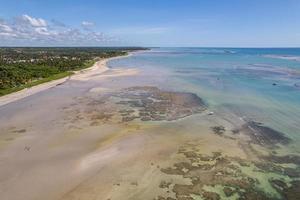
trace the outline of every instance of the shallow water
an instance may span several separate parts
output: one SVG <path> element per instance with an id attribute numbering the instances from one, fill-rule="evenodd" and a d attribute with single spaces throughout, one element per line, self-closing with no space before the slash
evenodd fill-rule
<path id="1" fill-rule="evenodd" d="M 248 120 L 255 120 L 264 123 L 273 128 L 282 131 L 298 143 L 300 142 L 300 90 L 299 86 L 300 80 L 300 61 L 286 58 L 300 56 L 300 49 L 238 49 L 232 48 L 228 49 L 218 48 L 155 48 L 150 51 L 141 53 L 137 53 L 131 57 L 110 62 L 110 67 L 135 67 L 143 70 L 147 73 L 164 77 L 162 83 L 161 87 L 182 91 L 191 91 L 196 93 L 206 101 L 211 110 L 222 112 L 229 111 Z"/>
<path id="2" fill-rule="evenodd" d="M 60 85 L 12 103 L 0 107 L 0 189 L 1 197 L 14 200 L 29 199 L 61 200 L 78 199 L 82 200 L 99 199 L 108 199 L 112 200 L 125 199 L 187 200 L 200 199 L 299 199 L 300 173 L 299 124 L 299 69 L 300 63 L 293 58 L 300 54 L 299 49 L 232 49 L 160 48 L 145 52 L 137 52 L 130 57 L 109 61 L 110 70 L 102 74 L 96 72 L 85 75 L 85 79 L 71 79 Z"/>
<path id="3" fill-rule="evenodd" d="M 224 199 L 260 199 L 298 199 L 299 177 L 300 167 L 299 160 L 300 150 L 299 146 L 300 142 L 300 49 L 254 49 L 190 48 L 155 48 L 150 51 L 136 53 L 131 57 L 110 62 L 110 67 L 135 68 L 140 70 L 139 84 L 153 85 L 165 90 L 183 92 L 191 92 L 200 96 L 207 106 L 208 112 L 214 113 L 212 117 L 195 116 L 181 121 L 180 129 L 172 130 L 180 135 L 180 131 L 201 138 L 190 143 L 184 142 L 180 144 L 183 151 L 179 150 L 176 158 L 171 159 L 175 164 L 161 170 L 171 176 L 178 175 L 194 180 L 192 184 L 175 184 L 172 189 L 178 199 L 189 197 L 195 199 L 210 199 L 218 196 Z M 222 162 L 213 157 L 208 156 L 216 152 L 220 152 Z M 220 137 L 217 139 L 210 135 L 209 127 Z M 221 179 L 216 176 L 226 170 L 227 175 Z M 240 180 L 246 179 L 249 181 L 236 183 L 235 176 Z M 239 131 L 248 136 L 235 136 Z M 186 159 L 182 159 L 182 154 L 186 155 Z M 288 173 L 289 169 L 296 173 Z M 210 161 L 206 161 L 207 155 Z M 227 133 L 231 129 L 232 133 Z"/>

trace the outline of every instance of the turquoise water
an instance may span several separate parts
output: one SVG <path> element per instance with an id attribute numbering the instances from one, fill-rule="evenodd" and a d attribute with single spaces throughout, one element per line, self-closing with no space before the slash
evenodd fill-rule
<path id="1" fill-rule="evenodd" d="M 210 109 L 216 112 L 231 112 L 245 119 L 253 120 L 261 122 L 275 129 L 283 132 L 296 141 L 300 143 L 300 49 L 296 48 L 274 49 L 264 49 L 214 48 L 154 48 L 149 51 L 136 53 L 134 56 L 124 59 L 115 60 L 110 63 L 111 67 L 137 68 L 151 76 L 165 76 L 165 85 L 174 86 L 174 90 L 195 92 L 206 102 Z"/>

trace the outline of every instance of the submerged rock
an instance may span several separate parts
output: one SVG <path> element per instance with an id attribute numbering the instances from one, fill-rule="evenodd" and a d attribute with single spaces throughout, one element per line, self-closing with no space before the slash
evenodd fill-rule
<path id="1" fill-rule="evenodd" d="M 224 134 L 225 132 L 226 131 L 224 126 L 213 126 L 215 127 L 211 127 L 211 128 L 215 134 L 220 135 Z"/>
<path id="2" fill-rule="evenodd" d="M 228 197 L 232 196 L 234 194 L 234 190 L 233 190 L 229 187 L 224 187 L 223 192 L 224 190 L 225 195 Z"/>
<path id="3" fill-rule="evenodd" d="M 293 85 L 297 88 L 300 88 L 300 83 L 296 83 Z"/>
<path id="4" fill-rule="evenodd" d="M 286 199 L 295 200 L 299 200 L 300 198 L 300 181 L 294 181 L 293 180 L 292 185 L 291 187 L 285 189 L 284 191 L 284 195 Z"/>
<path id="5" fill-rule="evenodd" d="M 252 121 L 249 122 L 243 126 L 242 131 L 251 137 L 252 141 L 253 142 L 260 145 L 268 145 L 270 146 L 278 144 L 288 144 L 290 141 L 290 139 L 283 134 L 285 133 L 282 133 L 269 127 L 264 126 L 260 123 Z"/>

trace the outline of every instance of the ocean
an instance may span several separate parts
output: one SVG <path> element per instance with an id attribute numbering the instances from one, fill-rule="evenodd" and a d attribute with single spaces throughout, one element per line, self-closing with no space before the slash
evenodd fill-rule
<path id="1" fill-rule="evenodd" d="M 223 48 L 153 48 L 147 51 L 132 52 L 130 56 L 109 60 L 107 71 L 88 70 L 73 76 L 62 84 L 0 107 L 0 160 L 5 161 L 0 164 L 0 192 L 4 199 L 16 199 L 24 196 L 28 199 L 91 199 L 95 198 L 108 199 L 148 199 L 167 200 L 184 199 L 195 200 L 220 199 L 300 199 L 300 49 L 257 49 Z"/>
<path id="2" fill-rule="evenodd" d="M 297 143 L 300 142 L 300 48 L 153 48 L 149 51 L 139 52 L 128 58 L 115 60 L 109 63 L 110 67 L 137 68 L 150 77 L 155 77 L 160 76 L 159 87 L 179 91 L 187 91 L 194 92 L 206 102 L 210 110 L 219 113 L 232 113 L 237 116 L 246 120 L 256 121 L 262 123 L 287 135 Z"/>

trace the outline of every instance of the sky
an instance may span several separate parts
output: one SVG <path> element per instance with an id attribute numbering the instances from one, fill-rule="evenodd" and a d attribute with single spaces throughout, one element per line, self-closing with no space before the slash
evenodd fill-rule
<path id="1" fill-rule="evenodd" d="M 139 46 L 180 47 L 300 47 L 300 0 L 18 0 L 17 0 L 0 0 L 0 46 Z"/>

